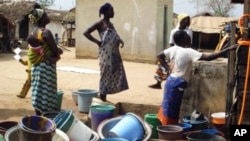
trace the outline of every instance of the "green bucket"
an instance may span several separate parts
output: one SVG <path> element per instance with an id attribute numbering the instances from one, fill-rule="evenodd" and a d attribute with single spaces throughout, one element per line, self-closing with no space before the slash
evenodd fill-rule
<path id="1" fill-rule="evenodd" d="M 161 125 L 161 123 L 158 118 L 157 115 L 158 114 L 156 114 L 150 113 L 152 114 L 147 114 L 144 116 L 144 120 L 152 126 L 152 133 L 151 138 L 156 139 L 160 138 L 158 136 L 158 132 L 156 128 L 157 128 L 157 126 Z"/>
<path id="2" fill-rule="evenodd" d="M 60 111 L 61 111 L 61 108 L 63 97 L 64 92 L 62 91 L 58 91 L 57 94 L 57 110 Z"/>

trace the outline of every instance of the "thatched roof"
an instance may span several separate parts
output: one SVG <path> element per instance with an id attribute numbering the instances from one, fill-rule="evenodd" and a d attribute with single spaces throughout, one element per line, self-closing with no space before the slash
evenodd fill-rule
<path id="1" fill-rule="evenodd" d="M 20 2 L 12 2 L 8 3 L 0 4 L 0 14 L 3 14 L 7 18 L 14 23 L 15 22 L 21 20 L 28 14 L 33 10 L 35 3 L 36 2 L 30 1 L 22 1 Z M 62 19 L 70 12 L 66 11 L 61 11 L 57 10 L 45 9 L 45 10 L 50 18 L 51 20 L 58 21 L 62 21 Z"/>
<path id="2" fill-rule="evenodd" d="M 0 13 L 2 14 L 11 21 L 13 22 L 21 20 L 25 16 L 32 10 L 35 4 L 35 2 L 32 2 L 29 1 L 25 2 L 12 2 L 8 3 L 0 4 Z"/>

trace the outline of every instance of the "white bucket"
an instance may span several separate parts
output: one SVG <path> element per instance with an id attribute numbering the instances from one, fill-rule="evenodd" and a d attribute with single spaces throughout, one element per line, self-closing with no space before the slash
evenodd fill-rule
<path id="1" fill-rule="evenodd" d="M 79 119 L 75 118 L 75 119 L 72 124 L 72 125 L 66 133 L 69 137 L 70 140 L 75 141 L 85 141 L 90 140 L 91 136 L 93 131 L 81 121 Z"/>

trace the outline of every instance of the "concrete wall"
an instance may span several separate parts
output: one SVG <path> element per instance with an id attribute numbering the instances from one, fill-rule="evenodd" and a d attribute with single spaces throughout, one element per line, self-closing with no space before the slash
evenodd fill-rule
<path id="1" fill-rule="evenodd" d="M 181 120 L 185 115 L 189 115 L 193 112 L 194 108 L 203 113 L 209 118 L 210 118 L 211 114 L 215 112 L 225 112 L 226 105 L 227 87 L 227 77 L 228 79 L 227 72 L 228 72 L 227 67 L 227 59 L 225 58 L 220 58 L 218 59 L 210 62 L 206 61 L 199 61 L 195 63 L 193 67 L 192 76 L 190 80 L 189 85 L 185 92 L 182 103 L 181 112 Z"/>
<path id="2" fill-rule="evenodd" d="M 156 55 L 168 45 L 169 33 L 172 28 L 173 10 L 173 0 L 125 0 L 121 1 L 113 0 L 108 0 L 113 5 L 115 13 L 114 18 L 110 20 L 114 25 L 121 38 L 124 40 L 125 44 L 124 48 L 121 48 L 120 51 L 124 60 L 128 60 L 140 62 L 156 62 Z M 91 42 L 84 37 L 82 33 L 90 26 L 94 23 L 100 20 L 99 15 L 99 10 L 100 6 L 107 2 L 106 0 L 76 0 L 76 58 L 96 58 L 97 56 L 98 49 L 97 45 Z M 97 31 L 92 35 L 99 37 Z"/>

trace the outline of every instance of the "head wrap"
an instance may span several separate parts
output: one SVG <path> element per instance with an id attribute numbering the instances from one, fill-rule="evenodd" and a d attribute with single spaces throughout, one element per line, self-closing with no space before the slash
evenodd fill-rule
<path id="1" fill-rule="evenodd" d="M 99 12 L 99 16 L 100 18 L 101 14 L 105 14 L 106 11 L 111 7 L 113 6 L 109 3 L 106 3 L 100 7 Z"/>
<path id="2" fill-rule="evenodd" d="M 29 18 L 32 23 L 35 24 L 41 19 L 44 13 L 44 10 L 42 9 L 34 9 L 32 13 L 30 15 L 29 13 Z"/>
<path id="3" fill-rule="evenodd" d="M 189 17 L 189 15 L 185 13 L 182 13 L 178 15 L 178 23 L 179 23 L 184 19 L 188 17 Z"/>

